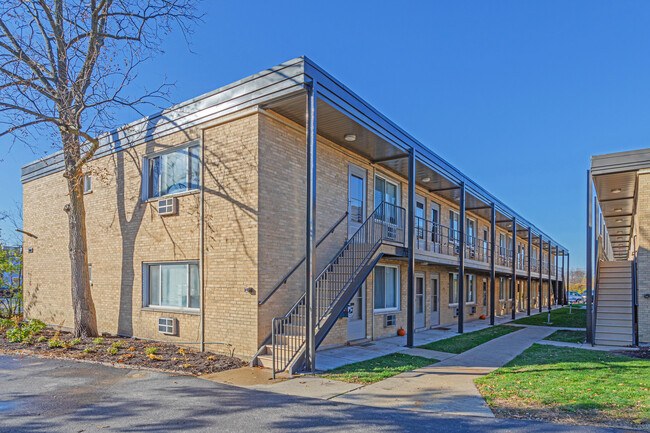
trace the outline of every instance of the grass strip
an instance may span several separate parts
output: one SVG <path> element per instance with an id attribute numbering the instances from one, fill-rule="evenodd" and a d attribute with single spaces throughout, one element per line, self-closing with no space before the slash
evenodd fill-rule
<path id="1" fill-rule="evenodd" d="M 446 339 L 437 341 L 420 346 L 418 347 L 425 349 L 450 353 L 459 354 L 482 344 L 491 340 L 521 329 L 521 327 L 502 325 L 497 325 L 473 332 L 462 334 Z"/>
<path id="2" fill-rule="evenodd" d="M 559 330 L 543 339 L 546 340 L 563 342 L 574 343 L 584 343 L 586 339 L 586 331 L 563 330 Z"/>
<path id="3" fill-rule="evenodd" d="M 558 327 L 579 328 L 585 328 L 586 324 L 586 309 L 580 309 L 572 308 L 570 313 L 568 306 L 551 311 L 550 324 L 548 322 L 548 311 L 542 313 L 518 319 L 510 323 L 529 325 Z"/>
<path id="4" fill-rule="evenodd" d="M 587 423 L 638 426 L 650 426 L 650 361 L 606 352 L 535 344 L 504 366 L 484 377 L 474 380 L 479 390 L 492 410 L 499 416 L 534 419 L 559 420 L 583 424 Z"/>
<path id="5" fill-rule="evenodd" d="M 438 360 L 398 353 L 394 353 L 387 355 L 346 365 L 330 370 L 320 376 L 322 377 L 351 383 L 368 384 L 378 382 L 401 373 L 430 365 L 438 362 Z"/>

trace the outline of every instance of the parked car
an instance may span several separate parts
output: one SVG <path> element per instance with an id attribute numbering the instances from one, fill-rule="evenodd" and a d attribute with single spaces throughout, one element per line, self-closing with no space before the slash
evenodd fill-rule
<path id="1" fill-rule="evenodd" d="M 583 297 L 578 292 L 574 291 L 568 291 L 568 302 L 572 304 L 578 303 L 582 303 L 583 301 Z"/>
<path id="2" fill-rule="evenodd" d="M 582 296 L 582 302 L 586 304 L 587 300 L 587 294 L 586 290 L 585 290 Z M 594 298 L 595 293 L 593 289 L 592 292 L 592 301 Z"/>

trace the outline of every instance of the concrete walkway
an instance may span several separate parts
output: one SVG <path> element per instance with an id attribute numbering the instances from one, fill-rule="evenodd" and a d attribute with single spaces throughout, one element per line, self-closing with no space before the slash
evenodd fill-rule
<path id="1" fill-rule="evenodd" d="M 474 379 L 489 373 L 507 363 L 534 343 L 553 333 L 555 328 L 527 327 L 526 328 L 497 338 L 458 355 L 452 356 L 434 365 L 397 375 L 377 383 L 355 389 L 333 398 L 334 401 L 378 407 L 447 413 L 448 414 L 490 417 L 494 416 L 473 383 Z"/>
<path id="2" fill-rule="evenodd" d="M 395 336 L 362 343 L 327 349 L 318 350 L 316 357 L 316 368 L 320 371 L 326 371 L 344 365 L 394 353 L 410 350 L 406 348 L 406 337 Z M 458 335 L 456 325 L 444 327 L 448 329 L 431 329 L 414 333 L 414 345 L 418 346 L 445 339 Z M 489 327 L 489 320 L 475 320 L 464 324 L 464 332 L 468 333 Z M 511 315 L 503 315 L 495 318 L 495 325 L 503 324 L 512 321 Z M 516 313 L 516 319 L 527 317 L 525 312 Z M 538 311 L 532 310 L 531 315 L 538 314 Z M 436 359 L 443 360 L 446 354 Z M 562 308 L 553 306 L 553 309 Z"/>

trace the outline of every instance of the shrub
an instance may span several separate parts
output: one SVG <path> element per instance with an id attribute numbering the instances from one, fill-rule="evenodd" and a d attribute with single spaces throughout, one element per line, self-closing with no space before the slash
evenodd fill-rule
<path id="1" fill-rule="evenodd" d="M 69 346 L 74 346 L 80 344 L 82 342 L 80 338 L 74 338 L 69 342 Z"/>
<path id="2" fill-rule="evenodd" d="M 53 337 L 55 338 L 50 339 L 48 343 L 48 346 L 51 348 L 64 348 L 65 346 L 63 342 L 57 337 Z"/>
<path id="3" fill-rule="evenodd" d="M 84 353 L 93 353 L 97 350 L 93 347 L 88 347 L 83 350 Z"/>
<path id="4" fill-rule="evenodd" d="M 101 337 L 96 337 L 93 341 L 94 344 L 97 345 L 102 345 L 103 343 L 103 338 Z"/>
<path id="5" fill-rule="evenodd" d="M 148 355 L 154 354 L 154 355 L 158 352 L 158 348 L 156 347 L 146 347 L 145 349 L 145 353 Z"/>
<path id="6" fill-rule="evenodd" d="M 17 325 L 14 324 L 14 327 L 6 331 L 7 338 L 12 342 L 24 342 L 29 344 L 33 343 L 34 336 L 38 334 L 46 328 L 46 324 L 41 321 L 36 319 L 32 319 L 28 322 L 24 322 Z"/>
<path id="7" fill-rule="evenodd" d="M 107 352 L 111 355 L 117 355 L 118 351 L 118 348 L 113 346 L 107 348 Z"/>
<path id="8" fill-rule="evenodd" d="M 123 348 L 124 344 L 125 343 L 121 340 L 117 341 L 112 343 L 112 347 L 119 349 Z"/>
<path id="9" fill-rule="evenodd" d="M 12 328 L 16 326 L 16 324 L 13 320 L 6 318 L 0 318 L 0 329 L 4 330 L 5 329 Z"/>
<path id="10" fill-rule="evenodd" d="M 43 336 L 40 336 L 37 340 L 37 342 L 41 343 L 47 341 L 47 337 Z"/>

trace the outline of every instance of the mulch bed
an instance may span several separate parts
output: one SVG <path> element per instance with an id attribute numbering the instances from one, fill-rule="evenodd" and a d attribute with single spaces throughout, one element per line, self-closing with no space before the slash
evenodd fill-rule
<path id="1" fill-rule="evenodd" d="M 616 353 L 628 356 L 633 358 L 646 359 L 650 359 L 650 347 L 642 347 L 644 348 L 640 348 L 637 350 L 630 350 L 612 351 L 612 353 Z"/>
<path id="2" fill-rule="evenodd" d="M 45 341 L 40 342 L 36 341 L 32 344 L 10 342 L 7 338 L 5 331 L 0 331 L 0 353 L 23 354 L 49 358 L 63 358 L 93 362 L 107 363 L 134 368 L 145 368 L 185 374 L 198 375 L 213 373 L 238 368 L 248 364 L 238 358 L 207 352 L 201 352 L 167 343 L 156 342 L 131 338 L 124 338 L 103 334 L 101 343 L 95 344 L 92 338 L 82 338 L 80 343 L 69 347 L 53 348 L 48 345 L 49 340 L 56 337 L 64 344 L 68 345 L 73 338 L 70 333 L 61 331 L 57 332 L 51 329 L 46 329 L 36 335 L 35 340 L 41 337 L 46 337 Z M 115 354 L 108 353 L 115 344 L 120 346 Z M 156 353 L 148 354 L 144 351 L 148 348 L 156 348 Z"/>

